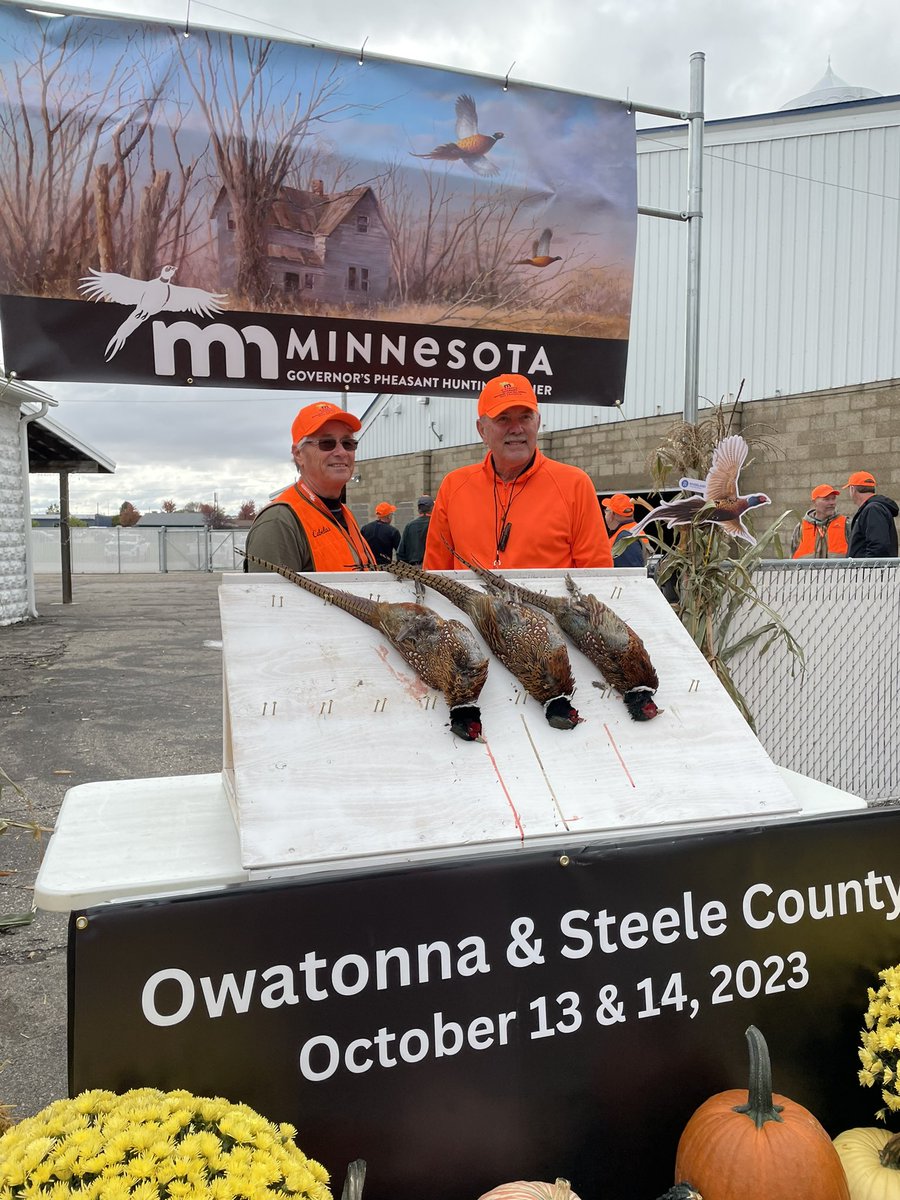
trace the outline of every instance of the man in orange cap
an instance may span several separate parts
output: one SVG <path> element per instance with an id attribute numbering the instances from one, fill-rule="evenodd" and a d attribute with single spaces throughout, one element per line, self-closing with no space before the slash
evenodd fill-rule
<path id="1" fill-rule="evenodd" d="M 445 476 L 439 488 L 429 526 L 424 559 L 425 570 L 459 569 L 454 549 L 469 560 L 492 568 L 539 568 L 612 567 L 612 555 L 591 478 L 581 469 L 546 458 L 537 447 L 540 415 L 534 390 L 526 376 L 509 374 L 489 379 L 479 396 L 477 430 L 488 451 L 481 463 L 456 469 Z"/>
<path id="2" fill-rule="evenodd" d="M 849 558 L 875 558 L 896 557 L 898 552 L 898 537 L 895 522 L 899 509 L 895 501 L 876 492 L 877 485 L 873 475 L 866 471 L 858 471 L 851 474 L 843 489 L 848 489 L 850 500 L 858 510 L 851 521 L 849 539 Z"/>
<path id="3" fill-rule="evenodd" d="M 316 402 L 301 409 L 292 425 L 292 457 L 300 476 L 296 483 L 287 488 L 260 512 L 248 533 L 246 551 L 270 562 L 300 572 L 357 570 L 374 565 L 374 557 L 352 514 L 341 499 L 345 485 L 353 473 L 357 443 L 353 435 L 361 429 L 361 423 L 356 416 L 329 402 Z M 263 570 L 254 564 L 247 564 L 249 570 Z"/>
<path id="4" fill-rule="evenodd" d="M 360 531 L 368 543 L 378 564 L 390 563 L 400 543 L 402 533 L 392 524 L 393 514 L 397 511 L 396 506 L 388 502 L 381 502 L 375 506 L 376 520 L 362 527 Z"/>
<path id="5" fill-rule="evenodd" d="M 847 518 L 836 513 L 836 502 L 841 493 L 829 484 L 820 484 L 813 488 L 811 494 L 812 506 L 794 529 L 791 542 L 792 558 L 814 557 L 818 559 L 844 557 L 848 555 Z"/>
<path id="6" fill-rule="evenodd" d="M 628 495 L 617 493 L 602 500 L 603 513 L 612 548 L 621 537 L 624 541 L 636 523 L 634 519 L 634 502 Z M 647 538 L 637 538 L 618 553 L 613 554 L 615 567 L 645 567 L 646 555 Z"/>

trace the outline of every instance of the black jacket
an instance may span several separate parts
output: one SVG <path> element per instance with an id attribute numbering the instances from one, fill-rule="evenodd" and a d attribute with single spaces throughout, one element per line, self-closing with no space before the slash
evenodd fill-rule
<path id="1" fill-rule="evenodd" d="M 420 515 L 409 522 L 404 528 L 400 545 L 397 554 L 398 560 L 415 565 L 422 565 L 430 518 L 430 513 Z"/>
<path id="2" fill-rule="evenodd" d="M 874 493 L 857 511 L 850 524 L 848 555 L 852 558 L 872 558 L 895 557 L 898 553 L 898 538 L 895 519 L 900 511 L 896 502 L 888 497 Z"/>
<path id="3" fill-rule="evenodd" d="M 401 538 L 400 531 L 390 523 L 376 520 L 367 524 L 361 528 L 361 533 L 368 543 L 375 557 L 377 563 L 390 563 L 393 559 L 393 553 L 399 545 Z"/>

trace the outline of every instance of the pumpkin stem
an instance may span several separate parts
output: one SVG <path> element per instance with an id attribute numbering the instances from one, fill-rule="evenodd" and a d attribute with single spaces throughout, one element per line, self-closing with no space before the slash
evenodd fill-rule
<path id="1" fill-rule="evenodd" d="M 570 1200 L 571 1192 L 571 1186 L 569 1181 L 563 1178 L 559 1177 L 555 1180 L 552 1196 L 552 1200 Z"/>
<path id="2" fill-rule="evenodd" d="M 884 1145 L 879 1153 L 879 1161 L 882 1167 L 896 1170 L 900 1168 L 900 1134 L 894 1134 Z"/>
<path id="3" fill-rule="evenodd" d="M 771 1064 L 767 1045 L 762 1033 L 752 1024 L 745 1032 L 750 1054 L 750 1068 L 747 1104 L 734 1107 L 733 1111 L 749 1115 L 758 1130 L 768 1121 L 783 1121 L 779 1115 L 784 1106 L 773 1104 Z"/>

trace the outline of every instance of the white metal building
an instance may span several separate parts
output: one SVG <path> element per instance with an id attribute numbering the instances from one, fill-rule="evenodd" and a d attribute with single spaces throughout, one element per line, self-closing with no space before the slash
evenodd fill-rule
<path id="1" fill-rule="evenodd" d="M 705 124 L 699 391 L 710 403 L 737 392 L 743 379 L 742 401 L 900 378 L 900 272 L 900 98 L 849 86 L 833 75 L 830 68 L 814 89 L 777 111 Z M 556 429 L 678 412 L 683 409 L 686 227 L 681 223 L 642 215 L 639 220 L 633 310 L 625 400 L 622 410 L 563 405 L 544 405 L 543 428 Z M 381 458 L 473 442 L 476 399 L 381 397 L 368 411 L 359 459 Z M 685 207 L 687 188 L 687 125 L 680 124 L 638 130 L 638 197 L 640 206 L 680 211 Z"/>

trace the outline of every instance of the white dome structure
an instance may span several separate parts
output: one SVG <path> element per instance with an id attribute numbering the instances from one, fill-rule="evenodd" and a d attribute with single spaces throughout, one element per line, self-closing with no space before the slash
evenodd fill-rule
<path id="1" fill-rule="evenodd" d="M 780 111 L 834 104 L 880 97 L 882 94 L 872 89 L 850 85 L 833 73 L 829 57 L 826 73 L 812 90 L 782 105 Z"/>

